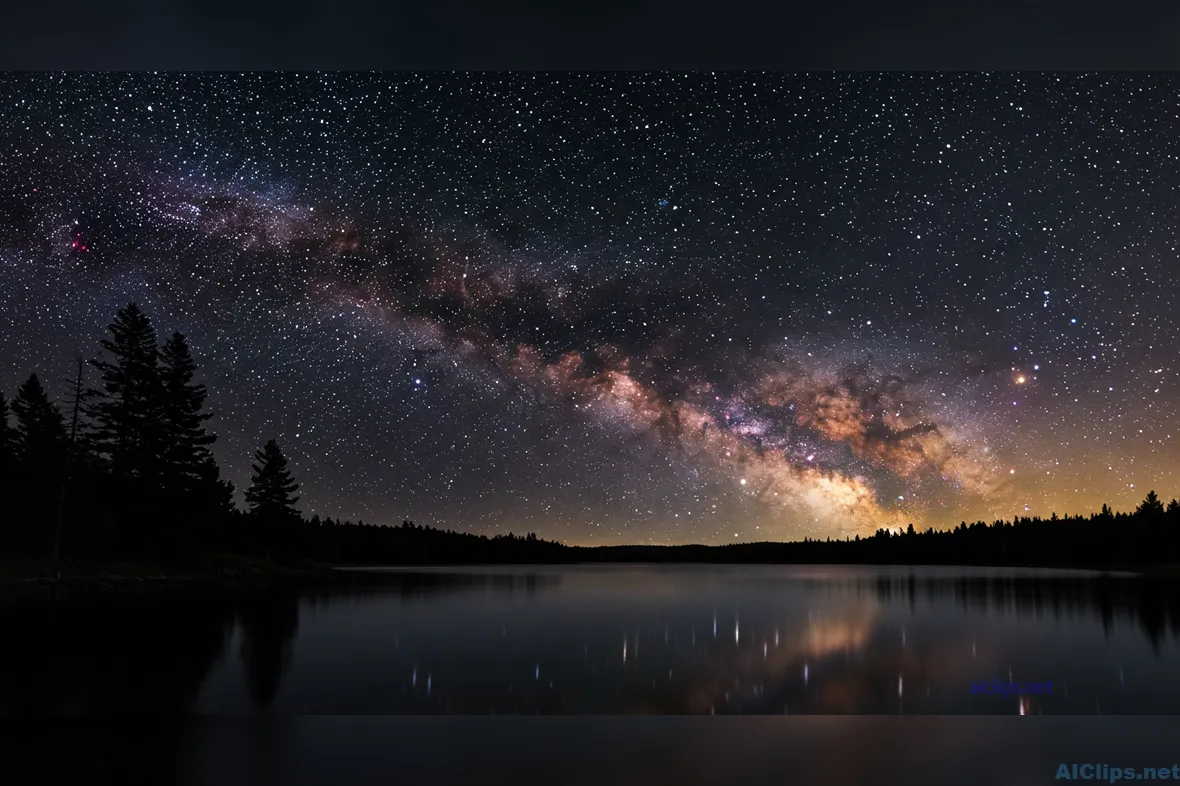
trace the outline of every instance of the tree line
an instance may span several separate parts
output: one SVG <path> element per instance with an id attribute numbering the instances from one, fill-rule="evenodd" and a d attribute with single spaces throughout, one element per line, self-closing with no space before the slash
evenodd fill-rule
<path id="1" fill-rule="evenodd" d="M 1180 502 L 1173 498 L 1166 506 L 1153 490 L 1133 512 L 1115 512 L 1105 503 L 1100 512 L 1084 515 L 1015 518 L 1010 520 L 963 522 L 951 529 L 916 531 L 912 523 L 902 532 L 881 528 L 869 537 L 851 536 L 780 543 L 761 542 L 714 546 L 616 546 L 587 550 L 587 557 L 596 561 L 850 564 L 881 564 L 1127 568 L 1180 565 Z"/>
<path id="2" fill-rule="evenodd" d="M 573 547 L 527 535 L 477 535 L 415 525 L 387 526 L 302 515 L 297 508 L 299 486 L 277 441 L 269 440 L 254 454 L 251 482 L 244 494 L 247 510 L 237 508 L 233 484 L 224 478 L 211 450 L 217 436 L 208 429 L 207 390 L 197 379 L 197 366 L 184 335 L 173 332 L 161 345 L 150 318 L 133 302 L 117 312 L 97 358 L 77 361 L 62 407 L 53 401 L 37 374 L 30 375 L 10 400 L 0 396 L 0 552 L 59 564 L 68 559 L 188 564 L 208 554 L 234 554 L 274 561 L 365 564 L 552 563 L 617 561 L 688 562 L 759 562 L 1088 566 L 1180 563 L 1180 502 L 1173 498 L 1166 506 L 1153 490 L 1133 513 L 1116 513 L 1107 506 L 1088 516 L 1017 517 L 1010 521 L 962 523 L 953 529 L 895 532 L 883 529 L 868 537 L 716 546 L 668 546 Z"/>

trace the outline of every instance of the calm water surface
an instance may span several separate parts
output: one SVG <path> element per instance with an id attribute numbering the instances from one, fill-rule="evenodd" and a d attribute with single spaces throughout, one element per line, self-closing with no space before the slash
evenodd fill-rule
<path id="1" fill-rule="evenodd" d="M 230 598 L 108 599 L 104 601 L 0 608 L 5 645 L 0 653 L 0 713 L 100 713 L 147 710 L 205 714 L 945 714 L 1180 714 L 1180 606 L 1174 586 L 1081 572 L 1000 569 L 869 567 L 647 566 L 610 566 L 390 569 L 388 586 L 346 588 L 313 594 L 271 593 Z M 972 681 L 1050 682 L 1050 693 L 1025 697 L 972 694 Z"/>

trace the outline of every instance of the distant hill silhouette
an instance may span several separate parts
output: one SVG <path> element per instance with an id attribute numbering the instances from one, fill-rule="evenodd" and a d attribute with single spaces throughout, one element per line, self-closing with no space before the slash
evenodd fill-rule
<path id="1" fill-rule="evenodd" d="M 420 526 L 408 521 L 395 527 L 302 515 L 297 508 L 299 486 L 278 443 L 271 439 L 256 453 L 246 512 L 235 507 L 233 485 L 223 479 L 210 449 L 217 437 L 205 427 L 213 415 L 205 411 L 206 388 L 196 381 L 197 365 L 183 336 L 175 332 L 161 346 L 149 317 L 132 302 L 117 313 L 98 359 L 77 363 L 63 410 L 53 402 L 39 376 L 32 374 L 11 399 L 0 397 L 0 554 L 48 563 L 53 571 L 76 560 L 126 562 L 184 568 L 211 554 L 237 555 L 284 564 L 398 565 L 615 562 L 822 563 L 1002 565 L 1127 568 L 1180 564 L 1180 502 L 1173 499 L 1166 507 L 1153 490 L 1133 513 L 1113 512 L 1108 506 L 1089 516 L 1020 517 L 1010 521 L 961 523 L 952 530 L 896 533 L 882 530 L 867 538 L 726 545 L 575 547 L 537 538 L 535 534 L 484 536 Z M 86 366 L 98 374 L 91 388 Z"/>

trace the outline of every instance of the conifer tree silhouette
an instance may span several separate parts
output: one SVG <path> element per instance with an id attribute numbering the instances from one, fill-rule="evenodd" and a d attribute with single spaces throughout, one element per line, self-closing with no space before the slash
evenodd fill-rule
<path id="1" fill-rule="evenodd" d="M 18 462 L 28 468 L 51 472 L 59 468 L 66 444 L 66 435 L 64 422 L 58 407 L 50 401 L 37 375 L 33 373 L 21 387 L 11 406 L 15 419 L 15 451 Z"/>
<path id="2" fill-rule="evenodd" d="M 9 404 L 1 392 L 0 395 L 0 477 L 5 489 L 11 481 L 10 474 L 14 463 L 15 435 L 9 421 Z"/>
<path id="3" fill-rule="evenodd" d="M 292 495 L 299 487 L 290 473 L 287 460 L 276 441 L 272 439 L 267 442 L 263 449 L 256 452 L 251 485 L 244 495 L 253 518 L 260 528 L 267 557 L 270 558 L 272 549 L 290 525 L 300 521 L 299 513 L 294 507 L 299 498 Z"/>
<path id="4" fill-rule="evenodd" d="M 199 467 L 196 495 L 198 510 L 203 519 L 204 530 L 198 534 L 204 547 L 215 550 L 223 550 L 231 547 L 230 523 L 239 512 L 234 501 L 235 488 L 232 482 L 221 478 L 219 467 L 210 455 Z"/>
<path id="5" fill-rule="evenodd" d="M 1151 516 L 1157 516 L 1164 513 L 1164 505 L 1154 490 L 1150 490 L 1144 500 L 1139 506 L 1136 511 L 1137 514 Z"/>
<path id="6" fill-rule="evenodd" d="M 184 336 L 174 332 L 160 351 L 162 399 L 161 413 L 164 430 L 164 464 L 168 482 L 180 489 L 193 492 L 207 472 L 206 464 L 213 459 L 209 449 L 217 437 L 207 432 L 205 424 L 213 415 L 203 411 L 207 393 L 205 385 L 194 382 L 196 366 Z"/>
<path id="7" fill-rule="evenodd" d="M 17 502 L 13 493 L 19 488 L 15 474 L 15 434 L 9 422 L 9 405 L 3 394 L 0 394 L 0 511 L 4 511 L 4 515 L 0 515 L 0 549 L 16 549 L 20 546 L 15 517 L 17 513 Z"/>
<path id="8" fill-rule="evenodd" d="M 220 473 L 209 447 L 216 441 L 216 436 L 208 432 L 205 425 L 213 415 L 204 411 L 207 392 L 205 385 L 195 382 L 197 367 L 184 336 L 174 332 L 160 350 L 161 408 L 163 447 L 163 483 L 165 490 L 163 502 L 173 513 L 178 528 L 176 549 L 187 554 L 202 544 L 208 546 L 219 540 L 218 534 L 232 504 L 232 488 L 227 490 L 220 478 Z"/>
<path id="9" fill-rule="evenodd" d="M 60 475 L 66 455 L 66 433 L 64 421 L 58 407 L 50 401 L 36 374 L 32 374 L 21 387 L 11 405 L 15 421 L 14 434 L 17 488 L 20 501 L 17 506 L 23 537 L 18 536 L 24 547 L 40 554 L 50 547 L 53 513 L 56 509 L 58 487 L 61 481 Z"/>
<path id="10" fill-rule="evenodd" d="M 93 392 L 97 400 L 91 409 L 95 423 L 97 446 L 109 457 L 112 473 L 118 478 L 133 478 L 143 483 L 157 482 L 162 469 L 164 433 L 163 418 L 163 392 L 155 330 L 150 320 L 134 302 L 119 310 L 109 328 L 112 337 L 100 343 L 111 359 L 95 359 L 90 362 L 99 372 L 103 388 Z"/>
<path id="11" fill-rule="evenodd" d="M 160 529 L 171 526 L 173 518 L 161 514 L 165 443 L 163 415 L 163 389 L 155 330 L 149 318 L 133 302 L 118 311 L 109 328 L 112 338 L 102 340 L 101 345 L 110 357 L 90 361 L 100 374 L 102 389 L 90 391 L 96 401 L 90 409 L 94 424 L 96 450 L 108 461 L 111 475 L 108 492 L 122 507 L 129 526 L 124 527 L 124 534 L 146 551 L 149 562 L 153 561 L 156 545 L 161 539 Z"/>
<path id="12" fill-rule="evenodd" d="M 288 468 L 288 462 L 276 441 L 272 439 L 268 441 L 262 450 L 256 452 L 251 485 L 246 494 L 246 500 L 252 512 L 280 517 L 298 515 L 294 507 L 299 498 L 292 495 L 300 487 L 294 480 Z"/>

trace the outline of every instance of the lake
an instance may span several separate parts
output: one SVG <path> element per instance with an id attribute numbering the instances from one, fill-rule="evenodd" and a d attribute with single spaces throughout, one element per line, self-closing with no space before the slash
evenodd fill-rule
<path id="1" fill-rule="evenodd" d="M 1004 569 L 603 565 L 599 566 L 390 569 L 377 587 L 370 581 L 328 591 L 83 597 L 69 601 L 24 601 L 0 607 L 0 714 L 23 718 L 0 735 L 0 759 L 13 782 L 296 786 L 393 783 L 632 784 L 976 784 L 1048 784 L 1066 766 L 1169 767 L 1180 763 L 1174 741 L 1180 738 L 1179 606 L 1175 584 L 1079 572 Z M 1050 692 L 1019 696 L 972 693 L 971 684 L 1048 683 Z M 33 716 L 82 715 L 90 719 L 47 726 Z"/>
<path id="2" fill-rule="evenodd" d="M 20 645 L 0 647 L 0 714 L 81 714 L 159 711 L 195 714 L 632 715 L 935 714 L 1022 715 L 1180 714 L 1180 607 L 1173 586 L 1077 571 L 932 567 L 598 565 L 386 569 L 388 582 L 312 593 L 274 592 L 229 597 L 173 596 L 17 606 L 0 609 L 4 641 Z M 1003 695 L 1004 683 L 1049 685 L 1046 693 Z M 997 693 L 972 692 L 972 683 L 990 685 Z"/>

